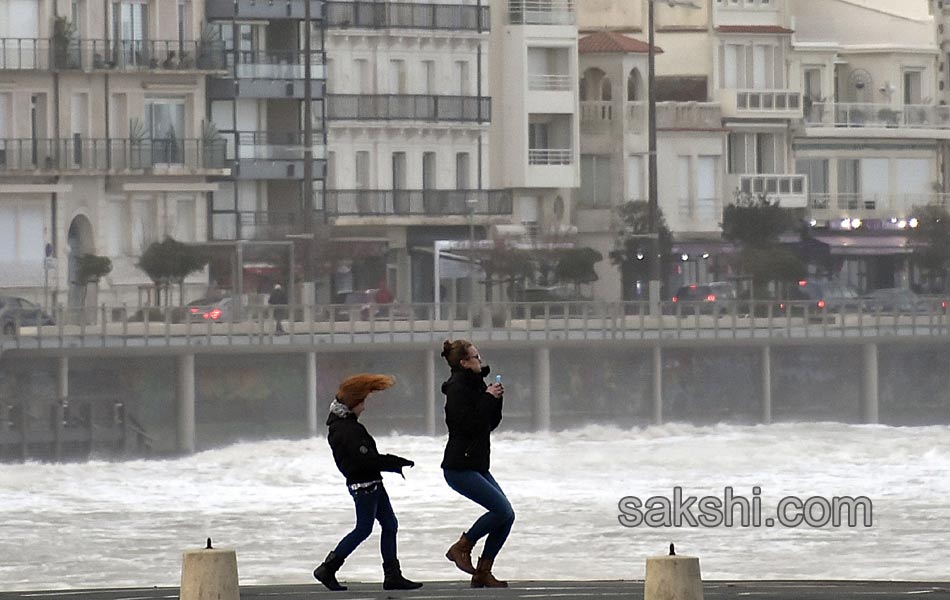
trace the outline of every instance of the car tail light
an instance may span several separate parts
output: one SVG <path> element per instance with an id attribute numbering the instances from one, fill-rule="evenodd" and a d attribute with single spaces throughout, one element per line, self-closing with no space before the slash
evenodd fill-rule
<path id="1" fill-rule="evenodd" d="M 672 298 L 672 302 L 675 303 L 679 302 L 678 301 L 678 297 L 677 296 L 673 296 Z"/>
<path id="2" fill-rule="evenodd" d="M 941 308 L 947 309 L 947 300 L 946 302 L 945 300 L 941 302 Z"/>
<path id="3" fill-rule="evenodd" d="M 800 280 L 798 281 L 798 285 L 799 287 L 803 287 L 807 286 L 807 280 Z"/>
<path id="4" fill-rule="evenodd" d="M 817 307 L 820 309 L 824 309 L 826 305 L 825 301 L 823 300 L 819 300 L 817 303 Z"/>
<path id="5" fill-rule="evenodd" d="M 716 301 L 716 297 L 715 294 L 709 294 L 708 296 L 707 294 L 706 301 L 709 302 L 714 302 Z"/>
<path id="6" fill-rule="evenodd" d="M 688 287 L 691 289 L 696 289 L 698 287 L 697 284 L 692 284 Z"/>
<path id="7" fill-rule="evenodd" d="M 215 308 L 205 315 L 207 317 L 213 320 L 217 320 L 222 316 L 222 312 L 219 308 Z"/>
<path id="8" fill-rule="evenodd" d="M 191 314 L 195 314 L 199 313 L 199 309 L 197 307 L 193 307 L 189 310 Z"/>
<path id="9" fill-rule="evenodd" d="M 780 310 L 784 310 L 786 306 L 785 307 L 785 303 L 780 303 L 779 306 Z"/>

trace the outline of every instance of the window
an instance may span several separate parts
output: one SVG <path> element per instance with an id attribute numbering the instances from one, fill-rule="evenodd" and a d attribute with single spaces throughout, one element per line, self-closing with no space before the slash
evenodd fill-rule
<path id="1" fill-rule="evenodd" d="M 458 95 L 463 96 L 469 94 L 469 61 L 456 61 L 455 64 L 456 88 Z"/>
<path id="2" fill-rule="evenodd" d="M 456 154 L 456 189 L 461 190 L 466 190 L 471 189 L 470 174 L 470 168 L 471 158 L 469 152 L 461 152 Z"/>
<path id="3" fill-rule="evenodd" d="M 83 37 L 84 11 L 84 0 L 71 0 L 70 19 L 74 27 L 77 37 Z"/>
<path id="4" fill-rule="evenodd" d="M 829 184 L 828 159 L 801 159 L 796 161 L 796 173 L 807 176 L 809 195 L 824 195 L 829 193 Z"/>
<path id="5" fill-rule="evenodd" d="M 151 199 L 134 199 L 132 202 L 132 244 L 131 251 L 136 255 L 140 255 L 154 239 L 155 234 L 154 225 L 154 201 Z"/>
<path id="6" fill-rule="evenodd" d="M 11 104 L 9 94 L 0 93 L 0 166 L 6 166 L 8 158 L 7 155 L 6 140 L 10 135 L 11 127 L 9 126 L 10 120 L 9 112 Z"/>
<path id="7" fill-rule="evenodd" d="M 331 151 L 327 153 L 326 176 L 325 182 L 327 190 L 333 190 L 337 189 L 337 160 L 335 151 Z"/>
<path id="8" fill-rule="evenodd" d="M 424 80 L 424 87 L 423 94 L 428 95 L 434 95 L 436 92 L 436 65 L 434 61 L 430 60 L 422 61 Z"/>
<path id="9" fill-rule="evenodd" d="M 152 163 L 161 163 L 178 164 L 184 162 L 185 112 L 184 99 L 147 99 L 145 107 L 145 123 L 146 133 L 152 144 Z"/>
<path id="10" fill-rule="evenodd" d="M 549 149 L 548 134 L 548 123 L 529 123 L 529 149 Z"/>
<path id="11" fill-rule="evenodd" d="M 42 203 L 29 201 L 5 200 L 0 206 L 0 263 L 19 262 L 41 262 L 43 258 L 44 240 L 44 209 Z"/>
<path id="12" fill-rule="evenodd" d="M 147 3 L 143 1 L 125 1 L 113 4 L 113 38 L 115 42 L 117 54 L 116 58 L 121 64 L 134 65 L 141 65 L 148 64 L 148 7 Z"/>
<path id="13" fill-rule="evenodd" d="M 407 94 L 406 68 L 404 60 L 390 60 L 390 69 L 389 92 L 392 94 Z"/>
<path id="14" fill-rule="evenodd" d="M 110 256 L 118 256 L 127 254 L 126 239 L 126 235 L 129 220 L 126 214 L 126 201 L 123 199 L 106 200 L 105 228 L 106 227 L 105 235 L 106 247 L 107 251 Z"/>
<path id="15" fill-rule="evenodd" d="M 611 182 L 613 177 L 611 159 L 610 155 L 581 155 L 581 172 L 579 196 L 579 205 L 586 207 L 604 208 L 612 205 Z"/>
<path id="16" fill-rule="evenodd" d="M 904 97 L 904 105 L 917 105 L 921 104 L 922 92 L 921 71 L 917 70 L 908 70 L 903 73 Z"/>
<path id="17" fill-rule="evenodd" d="M 192 5 L 191 0 L 178 0 L 178 37 L 180 50 L 185 50 L 184 41 L 192 39 Z"/>
<path id="18" fill-rule="evenodd" d="M 357 151 L 355 157 L 355 189 L 369 189 L 370 185 L 370 157 L 368 151 Z"/>
<path id="19" fill-rule="evenodd" d="M 643 156 L 627 156 L 627 200 L 642 200 L 645 196 L 643 186 Z"/>
<path id="20" fill-rule="evenodd" d="M 437 189 L 436 178 L 436 152 L 423 152 L 423 162 L 422 185 L 423 189 Z"/>
<path id="21" fill-rule="evenodd" d="M 354 62 L 354 70 L 357 78 L 355 91 L 358 93 L 369 94 L 373 94 L 373 78 L 369 63 L 367 59 L 356 59 Z"/>
<path id="22" fill-rule="evenodd" d="M 175 237 L 178 241 L 185 242 L 191 242 L 195 241 L 195 230 L 196 226 L 195 209 L 195 201 L 192 199 L 178 199 L 176 207 L 176 216 Z"/>
<path id="23" fill-rule="evenodd" d="M 693 214 L 693 210 L 691 198 L 691 181 L 693 177 L 691 170 L 691 160 L 689 156 L 679 156 L 677 159 L 677 167 L 678 207 L 680 218 L 688 220 L 692 218 Z"/>
<path id="24" fill-rule="evenodd" d="M 699 221 L 714 228 L 718 225 L 720 216 L 718 212 L 719 198 L 718 186 L 719 156 L 699 156 L 697 160 L 696 183 L 696 196 L 694 217 Z"/>
<path id="25" fill-rule="evenodd" d="M 407 157 L 405 152 L 392 152 L 392 188 L 395 190 L 402 190 L 407 189 L 407 172 L 406 168 L 407 164 Z"/>

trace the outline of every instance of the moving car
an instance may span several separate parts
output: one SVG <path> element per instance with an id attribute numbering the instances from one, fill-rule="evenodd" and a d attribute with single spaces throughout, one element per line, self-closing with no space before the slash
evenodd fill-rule
<path id="1" fill-rule="evenodd" d="M 186 311 L 190 320 L 194 322 L 226 322 L 232 319 L 234 315 L 234 303 L 232 297 L 225 297 L 221 298 L 203 298 L 190 302 L 186 307 Z"/>
<path id="2" fill-rule="evenodd" d="M 806 306 L 810 315 L 821 311 L 832 312 L 856 312 L 861 310 L 862 304 L 861 297 L 854 288 L 836 281 L 810 280 L 800 280 L 797 284 L 789 289 L 787 301 L 782 307 L 792 311 L 792 314 L 802 314 Z"/>
<path id="3" fill-rule="evenodd" d="M 706 284 L 692 284 L 680 287 L 672 297 L 673 311 L 683 315 L 690 315 L 697 312 L 705 314 L 727 314 L 736 307 L 738 297 L 735 285 L 730 282 L 719 281 Z"/>
<path id="4" fill-rule="evenodd" d="M 50 315 L 45 312 L 36 304 L 20 297 L 10 296 L 0 296 L 0 331 L 5 335 L 13 335 L 19 327 L 25 326 L 30 327 L 42 325 L 53 325 L 54 321 Z"/>
<path id="5" fill-rule="evenodd" d="M 927 312 L 931 309 L 931 302 L 919 296 L 910 289 L 902 288 L 882 288 L 866 294 L 863 299 L 865 309 L 872 312 L 898 313 Z"/>

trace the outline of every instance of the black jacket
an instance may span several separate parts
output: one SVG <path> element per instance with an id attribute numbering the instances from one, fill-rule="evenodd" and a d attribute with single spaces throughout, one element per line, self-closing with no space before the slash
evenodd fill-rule
<path id="1" fill-rule="evenodd" d="M 448 380 L 442 384 L 442 392 L 446 395 L 445 418 L 449 435 L 441 467 L 447 469 L 472 470 L 486 473 L 490 467 L 490 434 L 501 423 L 503 399 L 494 397 L 486 391 L 487 386 L 483 379 L 491 370 L 486 365 L 479 375 L 469 370 L 453 369 Z"/>
<path id="2" fill-rule="evenodd" d="M 337 467 L 346 479 L 347 485 L 381 480 L 381 471 L 397 472 L 401 474 L 401 469 L 406 466 L 412 466 L 412 461 L 393 455 L 378 453 L 375 441 L 364 426 L 359 422 L 354 414 L 349 414 L 344 417 L 331 413 L 327 420 L 328 430 L 328 439 Z"/>

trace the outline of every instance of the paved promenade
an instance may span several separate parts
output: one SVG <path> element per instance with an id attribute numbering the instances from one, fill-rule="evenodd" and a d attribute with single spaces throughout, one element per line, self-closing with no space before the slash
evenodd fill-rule
<path id="1" fill-rule="evenodd" d="M 467 587 L 465 582 L 429 582 L 420 590 L 409 592 L 384 592 L 379 583 L 365 584 L 350 584 L 347 592 L 330 592 L 318 584 L 285 586 L 245 586 L 240 589 L 241 600 L 368 599 L 444 600 L 451 599 L 530 599 L 553 598 L 560 600 L 585 600 L 599 598 L 639 600 L 643 598 L 643 581 L 579 582 L 513 582 L 508 590 L 474 590 Z M 911 600 L 950 600 L 950 581 L 941 583 L 912 582 L 786 581 L 727 582 L 717 581 L 704 583 L 705 600 Z M 80 590 L 17 592 L 0 592 L 0 600 L 153 600 L 178 598 L 178 588 L 131 588 L 112 590 Z"/>

